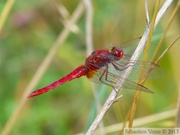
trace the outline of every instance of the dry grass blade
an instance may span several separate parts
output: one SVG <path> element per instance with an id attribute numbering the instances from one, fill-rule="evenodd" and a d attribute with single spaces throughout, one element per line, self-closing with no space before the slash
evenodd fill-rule
<path id="1" fill-rule="evenodd" d="M 3 27 L 9 13 L 15 1 L 16 0 L 7 0 L 6 4 L 0 16 L 0 34 L 1 32 Z"/>
<path id="2" fill-rule="evenodd" d="M 155 62 L 157 65 L 158 63 L 164 56 L 172 47 L 180 38 L 180 36 L 178 36 L 173 42 L 171 45 L 167 47 L 164 51 Z M 154 67 L 152 66 L 149 70 L 145 75 L 142 81 L 143 83 L 145 80 L 151 72 L 152 71 Z"/>
<path id="3" fill-rule="evenodd" d="M 92 35 L 93 31 L 92 33 L 93 28 L 92 30 L 93 20 L 93 7 L 91 1 L 92 0 L 84 0 L 84 2 L 86 9 L 86 42 L 87 52 L 87 56 L 90 55 L 90 54 L 93 50 L 93 41 Z"/>
<path id="4" fill-rule="evenodd" d="M 142 126 L 148 124 L 155 122 L 156 122 L 167 119 L 174 117 L 177 111 L 177 109 L 173 109 L 171 110 L 167 110 L 169 111 L 162 112 L 155 114 L 139 118 L 134 120 L 134 127 Z M 127 127 L 128 125 L 126 122 L 125 126 L 124 123 L 117 123 L 119 124 L 115 124 L 110 126 L 105 127 L 105 133 L 108 134 L 116 133 L 120 131 L 120 127 L 122 130 L 124 126 Z M 95 132 L 98 134 L 101 132 L 98 130 Z M 83 133 L 78 133 L 80 134 L 75 134 L 78 135 L 83 135 Z M 123 133 L 123 130 L 122 131 Z"/>
<path id="5" fill-rule="evenodd" d="M 155 122 L 167 119 L 173 117 L 174 117 L 175 114 L 177 110 L 175 109 L 171 110 L 170 110 L 163 112 L 162 112 L 148 116 L 142 117 L 134 120 L 134 126 L 136 127 L 141 126 Z M 123 124 L 124 123 L 120 123 L 113 125 L 105 128 L 105 130 L 107 134 L 110 133 L 117 132 L 119 131 L 119 127 L 122 127 L 121 129 L 123 129 Z M 125 127 L 129 126 L 127 124 L 126 123 Z"/>
<path id="6" fill-rule="evenodd" d="M 176 128 L 180 128 L 180 85 L 179 85 L 179 97 L 177 102 L 177 114 L 176 114 Z M 180 84 L 180 83 L 179 83 Z"/>
<path id="7" fill-rule="evenodd" d="M 157 64 L 163 57 L 170 49 L 180 38 L 180 36 L 178 36 L 171 45 L 167 47 L 161 55 L 156 61 L 155 63 Z M 141 92 L 137 91 L 134 99 L 133 107 L 131 107 L 135 110 L 133 110 L 134 112 L 131 113 L 134 113 L 133 115 L 134 117 L 136 106 L 137 108 L 137 104 L 139 93 Z M 152 68 L 150 68 L 148 73 L 146 74 L 141 83 L 143 83 L 147 77 L 151 72 L 153 70 L 153 66 Z M 177 115 L 177 121 L 178 123 L 179 114 L 178 112 Z"/>
<path id="8" fill-rule="evenodd" d="M 162 37 L 159 42 L 157 46 L 157 48 L 151 61 L 155 61 L 155 59 L 157 55 L 157 52 L 158 54 L 160 47 L 161 49 L 162 42 L 163 42 L 168 31 L 174 19 L 176 14 L 177 14 L 180 4 L 180 1 L 179 1 L 176 6 L 170 18 L 167 26 L 164 32 Z"/>
<path id="9" fill-rule="evenodd" d="M 160 0 L 158 0 L 156 4 L 156 5 L 152 21 L 152 23 L 149 34 L 147 43 L 145 49 L 144 58 L 143 56 L 143 61 L 146 61 L 148 54 L 148 53 L 150 46 L 151 41 L 154 28 L 155 22 L 157 15 L 158 10 L 160 6 Z M 132 128 L 134 118 L 137 106 L 137 101 L 138 103 L 140 91 L 136 91 L 133 104 L 132 107 L 132 109 L 130 115 L 129 123 L 128 127 L 131 128 Z M 139 80 L 138 83 L 142 84 L 142 82 L 139 82 L 142 80 L 143 76 L 143 70 L 140 74 Z"/>
<path id="10" fill-rule="evenodd" d="M 167 52 L 168 51 L 169 51 L 172 46 L 180 39 L 180 36 L 178 36 L 171 45 L 166 48 L 166 49 L 159 57 L 155 62 L 156 63 L 158 63 L 163 57 Z"/>
<path id="11" fill-rule="evenodd" d="M 83 0 L 84 2 L 84 3 L 86 10 L 86 54 L 88 57 L 93 50 L 93 10 L 92 1 L 90 0 Z M 90 85 L 92 86 L 92 90 L 95 101 L 96 106 L 98 111 L 100 111 L 101 107 L 99 100 L 97 95 L 98 95 L 94 84 Z M 104 134 L 104 126 L 102 121 L 100 124 L 100 128 L 101 134 Z"/>
<path id="12" fill-rule="evenodd" d="M 145 6 L 146 18 L 146 23 L 149 24 L 150 24 L 150 22 L 148 10 L 148 5 L 147 0 L 145 0 Z"/>
<path id="13" fill-rule="evenodd" d="M 67 26 L 60 34 L 49 52 L 37 70 L 35 74 L 29 84 L 25 90 L 23 95 L 22 96 L 18 105 L 12 115 L 9 119 L 2 131 L 1 134 L 4 135 L 8 135 L 11 130 L 13 125 L 19 116 L 20 113 L 23 108 L 27 102 L 27 97 L 28 93 L 30 93 L 34 88 L 39 81 L 42 76 L 48 67 L 50 63 L 55 55 L 59 47 L 66 39 L 70 31 L 70 30 Z M 75 23 L 76 23 L 78 19 L 79 19 L 83 12 L 83 4 L 81 1 L 80 3 L 74 12 L 71 19 L 70 20 L 70 27 Z"/>
<path id="14" fill-rule="evenodd" d="M 124 132 L 123 131 L 126 127 L 127 126 L 127 122 L 129 118 L 131 111 L 129 108 L 128 114 L 127 114 L 125 119 L 121 127 L 123 127 L 121 129 L 123 130 L 120 130 L 119 135 L 123 135 Z"/>
<path id="15" fill-rule="evenodd" d="M 179 41 L 180 36 L 178 36 L 171 45 L 167 48 L 166 47 L 166 51 L 165 49 L 164 51 L 161 55 L 156 61 L 155 63 L 157 64 L 163 57 L 170 49 L 177 41 L 178 39 Z M 133 113 L 133 119 L 134 117 L 137 105 L 138 97 L 140 93 L 138 90 L 135 95 L 134 102 L 133 101 L 132 112 L 130 113 Z M 141 84 L 144 82 L 147 77 L 151 72 L 153 69 L 153 67 L 149 69 L 149 72 L 148 72 L 140 83 Z M 129 128 L 131 128 L 130 126 Z"/>

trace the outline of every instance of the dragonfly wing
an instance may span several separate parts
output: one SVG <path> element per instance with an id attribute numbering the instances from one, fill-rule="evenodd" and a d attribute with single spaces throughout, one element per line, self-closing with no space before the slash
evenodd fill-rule
<path id="1" fill-rule="evenodd" d="M 110 51 L 112 48 L 113 47 L 122 48 L 124 52 L 124 54 L 128 54 L 130 57 L 132 55 L 137 47 L 138 44 L 141 38 L 142 37 L 138 37 L 138 38 L 133 39 L 129 41 L 118 44 L 113 44 L 107 45 L 109 46 L 104 48 L 106 48 Z"/>
<path id="2" fill-rule="evenodd" d="M 123 74 L 124 70 L 128 68 L 129 67 L 133 67 L 133 68 L 128 78 L 130 78 L 132 80 L 138 80 L 141 73 L 144 79 L 144 77 L 148 74 L 147 79 L 154 79 L 162 77 L 164 74 L 164 72 L 162 68 L 158 65 L 154 63 L 150 62 L 142 61 L 137 61 L 139 60 L 133 61 L 129 60 L 126 58 L 123 59 L 118 61 L 112 61 L 112 62 L 109 67 L 109 70 L 113 73 L 121 76 Z"/>
<path id="3" fill-rule="evenodd" d="M 123 83 L 122 87 L 126 89 L 132 89 L 146 92 L 154 94 L 154 92 L 146 87 L 140 84 L 139 84 L 127 79 L 125 79 L 125 81 Z"/>
<path id="4" fill-rule="evenodd" d="M 124 79 L 124 78 L 120 76 L 110 72 L 106 72 L 107 70 L 106 68 L 108 67 L 103 67 L 105 68 L 100 69 L 95 72 L 94 71 L 94 76 L 91 78 L 90 79 L 91 81 L 99 83 L 103 83 L 112 87 L 115 88 L 117 84 L 117 82 L 122 83 L 123 83 L 122 86 L 122 88 L 134 90 L 138 90 L 150 93 L 152 93 L 154 92 L 144 86 L 140 84 L 134 82 L 128 79 Z"/>
<path id="5" fill-rule="evenodd" d="M 131 77 L 133 78 L 134 76 L 134 79 L 138 77 L 136 76 L 140 76 L 141 73 L 143 78 L 147 76 L 147 79 L 154 79 L 162 77 L 164 74 L 164 72 L 162 68 L 157 64 L 151 62 L 141 61 L 134 61 L 135 63 L 132 71 L 131 72 L 130 76 L 128 77 L 132 78 Z"/>

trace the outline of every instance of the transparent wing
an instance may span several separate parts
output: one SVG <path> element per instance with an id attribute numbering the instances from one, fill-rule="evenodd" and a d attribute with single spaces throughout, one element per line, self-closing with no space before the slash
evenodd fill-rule
<path id="1" fill-rule="evenodd" d="M 119 45 L 113 45 L 109 47 L 108 46 L 109 52 L 113 46 L 119 47 L 123 49 L 124 53 L 124 56 L 118 61 L 111 61 L 111 63 L 107 66 L 109 67 L 108 70 L 113 73 L 121 76 L 125 69 L 129 67 L 129 66 L 134 68 L 133 69 L 130 74 L 128 78 L 128 79 L 133 80 L 138 80 L 139 78 L 140 73 L 141 73 L 143 77 L 147 75 L 146 74 L 150 73 L 147 77 L 147 79 L 154 79 L 162 77 L 164 74 L 164 72 L 160 66 L 154 63 L 150 62 L 135 60 L 136 61 L 131 61 L 130 59 L 136 48 L 140 40 L 140 38 L 136 38 L 136 39 L 123 43 Z"/>
<path id="2" fill-rule="evenodd" d="M 132 80 L 138 80 L 140 75 L 141 74 L 143 78 L 148 74 L 147 79 L 154 79 L 162 77 L 164 75 L 164 71 L 163 70 L 160 66 L 156 64 L 151 62 L 141 61 L 135 60 L 137 61 L 130 61 L 128 57 L 124 56 L 121 60 L 117 61 L 112 61 L 109 65 L 109 72 L 111 72 L 117 75 L 121 76 L 125 69 L 129 68 L 127 67 L 131 67 L 133 68 L 128 78 Z"/>
<path id="3" fill-rule="evenodd" d="M 116 86 L 117 82 L 122 83 L 123 81 L 122 88 L 133 90 L 138 90 L 150 93 L 152 93 L 154 92 L 144 86 L 139 84 L 127 79 L 125 79 L 120 76 L 110 72 L 106 72 L 108 71 L 108 67 L 103 67 L 105 68 L 102 68 L 98 70 L 95 73 L 94 71 L 94 76 L 91 78 L 89 78 L 91 81 L 99 83 L 103 83 L 110 86 L 114 88 Z"/>
<path id="4" fill-rule="evenodd" d="M 117 44 L 111 44 L 106 47 L 104 47 L 110 51 L 112 48 L 113 47 L 115 47 L 122 48 L 124 52 L 124 54 L 128 54 L 130 56 L 133 54 L 141 38 L 139 37 L 140 38 L 133 39 L 129 41 L 123 43 Z"/>

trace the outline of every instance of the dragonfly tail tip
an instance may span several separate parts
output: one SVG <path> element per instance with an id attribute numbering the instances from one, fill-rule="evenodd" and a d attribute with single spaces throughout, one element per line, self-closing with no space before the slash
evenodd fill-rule
<path id="1" fill-rule="evenodd" d="M 33 93 L 32 93 L 28 95 L 27 98 L 31 98 L 35 96 L 37 96 Z"/>

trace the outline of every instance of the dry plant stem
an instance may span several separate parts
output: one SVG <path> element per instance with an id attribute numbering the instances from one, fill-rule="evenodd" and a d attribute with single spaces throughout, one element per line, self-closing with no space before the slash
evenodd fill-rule
<path id="1" fill-rule="evenodd" d="M 180 37 L 179 35 L 173 42 L 170 46 L 168 46 L 165 50 L 159 57 L 155 62 L 156 63 L 158 63 L 167 52 L 167 51 L 171 50 L 170 49 L 177 41 L 178 39 L 179 41 Z"/>
<path id="2" fill-rule="evenodd" d="M 43 61 L 37 70 L 35 74 L 27 87 L 24 92 L 21 99 L 20 98 L 20 102 L 11 116 L 3 129 L 1 133 L 1 135 L 5 135 L 9 134 L 10 131 L 13 125 L 17 119 L 17 118 L 21 117 L 19 115 L 25 104 L 27 100 L 27 96 L 35 87 L 46 70 L 56 53 L 59 47 L 66 39 L 69 33 L 70 29 L 69 29 L 66 27 L 60 34 L 52 47 L 48 54 Z M 70 23 L 71 25 L 69 27 L 75 23 L 76 23 L 78 19 L 79 19 L 83 12 L 84 6 L 83 8 L 83 3 L 81 2 L 76 9 L 73 14 L 71 20 L 70 18 Z"/>
<path id="3" fill-rule="evenodd" d="M 171 45 L 167 47 L 164 51 L 155 62 L 157 65 L 158 63 L 170 49 L 177 41 L 178 40 L 180 39 L 180 36 L 178 36 Z M 148 76 L 150 74 L 154 67 L 152 66 L 149 70 L 144 76 L 143 80 L 140 82 L 143 83 Z"/>
<path id="4" fill-rule="evenodd" d="M 122 83 L 118 83 L 116 89 L 112 91 L 110 95 L 106 101 L 101 111 L 93 122 L 90 127 L 86 133 L 86 135 L 92 135 L 95 131 L 97 127 L 102 120 L 104 116 L 110 108 L 114 102 L 114 100 L 115 100 L 118 93 L 119 92 L 123 82 Z M 132 57 L 131 56 L 131 60 L 137 60 L 142 52 L 143 49 L 147 40 L 149 32 L 149 26 L 147 26 L 145 31 Z M 157 17 L 155 23 L 155 28 L 156 26 L 159 22 L 161 18 L 165 13 L 165 12 L 170 5 L 173 1 L 174 0 L 166 0 L 163 5 L 161 9 L 159 11 L 157 15 Z M 132 68 L 127 68 L 124 72 L 123 76 L 121 77 L 126 78 L 127 78 L 130 73 L 130 70 L 131 72 Z"/>
<path id="5" fill-rule="evenodd" d="M 3 10 L 0 16 L 0 34 L 2 31 L 2 29 L 6 20 L 9 13 L 15 1 L 16 0 L 7 0 Z"/>
<path id="6" fill-rule="evenodd" d="M 148 5 L 147 0 L 145 0 L 145 6 L 146 18 L 146 23 L 149 24 L 150 24 L 150 22 L 148 10 Z"/>
<path id="7" fill-rule="evenodd" d="M 175 127 L 178 128 L 180 128 L 180 81 L 179 83 L 179 95 L 177 103 L 177 110 L 176 119 L 176 123 Z"/>
<path id="8" fill-rule="evenodd" d="M 86 10 L 86 47 L 87 49 L 86 54 L 88 57 L 93 50 L 93 35 L 92 37 L 93 33 L 93 10 L 92 1 L 90 0 L 83 0 Z M 97 109 L 98 113 L 100 111 L 101 107 L 100 103 L 98 99 L 97 92 L 95 88 L 95 86 L 96 85 L 92 84 L 92 91 L 94 96 L 95 102 Z M 99 126 L 100 127 L 101 135 L 102 135 L 106 134 L 104 132 L 104 126 L 102 121 Z"/>
<path id="9" fill-rule="evenodd" d="M 64 19 L 60 19 L 60 23 L 61 21 L 65 28 L 66 26 L 69 30 L 70 27 L 70 31 L 75 34 L 78 34 L 79 30 L 79 29 L 75 24 L 71 24 L 71 22 L 69 22 L 70 14 L 64 5 L 60 2 L 56 3 L 58 2 L 53 1 L 55 6 L 57 7 L 57 9 L 63 18 Z"/>
<path id="10" fill-rule="evenodd" d="M 59 12 L 62 16 L 64 20 L 68 20 L 70 16 L 70 14 L 66 8 L 62 3 L 61 1 L 58 1 L 58 4 L 55 0 L 54 3 L 54 5 L 56 5 Z"/>
<path id="11" fill-rule="evenodd" d="M 161 56 L 156 60 L 156 62 L 155 62 L 157 64 L 177 41 L 178 40 L 180 39 L 180 36 L 178 36 L 170 46 L 164 50 L 164 52 L 161 54 Z M 140 92 L 137 92 L 137 94 L 135 95 L 135 99 L 134 99 L 135 101 L 134 101 L 133 107 L 132 107 L 135 110 L 136 109 L 136 105 L 138 100 L 138 97 Z M 148 75 L 148 73 L 142 81 L 141 83 L 143 83 Z M 177 113 L 177 119 L 178 119 L 178 115 L 179 115 L 179 113 Z M 150 74 L 150 72 L 148 72 Z M 131 128 L 130 126 L 129 128 Z M 151 69 L 150 70 L 151 71 Z M 153 68 L 153 67 L 152 67 Z M 133 107 L 134 107 L 134 108 Z M 135 111 L 134 111 L 135 112 Z M 134 115 L 134 114 L 133 114 Z M 177 121 L 178 121 L 178 120 Z"/>
<path id="12" fill-rule="evenodd" d="M 148 53 L 150 46 L 151 41 L 154 28 L 155 22 L 155 18 L 156 20 L 158 10 L 160 5 L 160 0 L 158 0 L 156 4 L 156 5 L 153 17 L 151 26 L 147 42 L 145 49 L 143 60 L 144 61 L 146 61 L 148 54 Z M 132 128 L 133 122 L 133 121 L 135 114 L 137 106 L 137 103 L 139 99 L 140 91 L 136 91 L 133 103 L 131 112 L 130 116 L 129 123 L 128 127 L 131 128 Z M 140 72 L 140 76 L 138 82 L 138 83 L 142 84 L 144 82 L 141 82 L 141 81 L 143 77 L 143 73 L 142 75 L 143 71 L 143 68 L 141 74 Z"/>
<path id="13" fill-rule="evenodd" d="M 169 52 L 169 50 L 177 41 L 178 39 L 179 41 L 180 36 L 178 36 L 174 41 L 161 55 L 156 61 L 155 63 L 158 63 L 167 52 L 168 50 Z M 137 90 L 136 94 L 137 92 L 137 96 L 135 93 L 135 100 L 132 108 L 132 112 L 134 112 L 132 115 L 133 118 L 132 119 L 130 118 L 131 121 L 134 117 L 136 108 L 135 104 L 136 105 L 135 103 L 137 103 L 139 92 Z M 141 84 L 145 81 L 146 77 L 150 74 L 153 68 L 153 67 L 148 71 L 151 71 L 147 73 L 149 74 L 146 74 L 146 75 L 140 83 Z M 129 124 L 130 122 L 129 127 L 130 129 L 132 127 L 132 123 L 130 120 Z"/>
<path id="14" fill-rule="evenodd" d="M 139 96 L 141 92 L 140 91 L 136 91 L 133 103 L 132 108 L 130 114 L 129 122 L 128 127 L 128 128 L 132 128 L 134 118 L 137 106 L 138 100 L 139 100 Z"/>
<path id="15" fill-rule="evenodd" d="M 155 8 L 154 14 L 152 19 L 152 23 L 151 26 L 150 31 L 147 42 L 145 49 L 144 58 L 143 56 L 143 61 L 146 61 L 148 54 L 150 46 L 153 33 L 154 30 L 155 20 L 157 16 L 157 13 L 159 9 L 160 5 L 160 0 L 157 0 L 157 2 Z M 148 23 L 147 25 L 149 25 Z"/>
<path id="16" fill-rule="evenodd" d="M 175 124 L 176 128 L 180 128 L 180 85 L 179 85 L 179 96 L 178 96 L 178 101 L 177 101 L 177 114 L 176 114 L 176 125 Z M 177 40 L 180 39 L 180 36 L 177 38 Z M 176 41 L 175 41 L 176 42 Z M 180 84 L 180 83 L 179 84 Z"/>
<path id="17" fill-rule="evenodd" d="M 145 126 L 143 125 L 149 124 L 160 121 L 168 119 L 174 117 L 176 115 L 177 109 L 174 109 L 166 111 L 151 115 L 139 118 L 134 120 L 134 127 Z M 120 129 L 123 129 L 124 123 L 125 122 L 121 123 L 120 123 L 112 125 L 105 127 L 105 132 L 106 134 L 110 134 L 115 133 L 116 135 L 118 131 L 119 133 Z M 77 133 L 79 134 L 75 134 L 78 135 L 85 135 L 82 133 Z M 97 132 L 95 133 L 99 134 L 100 132 L 97 128 Z M 125 128 L 126 127 L 129 125 L 125 124 Z"/>
<path id="18" fill-rule="evenodd" d="M 177 108 L 176 121 L 176 125 L 175 125 L 178 129 L 180 126 L 180 95 L 177 103 Z M 179 35 L 170 46 L 169 45 L 167 49 L 166 47 L 166 49 L 156 61 L 155 63 L 158 63 L 163 57 L 167 52 L 167 51 L 171 50 L 170 49 L 177 41 L 178 39 L 179 41 L 180 37 Z M 179 88 L 179 96 L 180 94 L 180 86 Z"/>
<path id="19" fill-rule="evenodd" d="M 93 50 L 93 39 L 92 35 L 93 31 L 92 33 L 93 28 L 92 30 L 93 20 L 93 8 L 91 0 L 83 0 L 84 2 L 84 3 L 86 10 L 86 37 L 87 51 L 87 56 L 89 56 Z"/>
<path id="20" fill-rule="evenodd" d="M 178 10 L 180 6 L 180 0 L 179 0 L 170 18 L 167 26 L 164 32 L 163 31 L 163 35 L 159 42 L 157 46 L 157 48 L 151 61 L 155 61 L 155 59 L 157 55 L 157 54 L 159 51 L 162 45 L 162 41 L 163 42 L 170 27 L 175 17 L 175 15 L 176 15 Z"/>
<path id="21" fill-rule="evenodd" d="M 140 118 L 134 120 L 134 126 L 136 127 L 140 126 L 144 126 L 145 124 L 149 124 L 155 122 L 156 122 L 170 118 L 174 117 L 177 111 L 177 109 L 172 109 L 174 110 L 170 110 L 159 113 L 153 115 L 147 116 Z M 119 128 L 123 129 L 120 127 L 123 127 L 123 123 L 119 123 L 114 125 L 106 127 L 105 126 L 105 130 L 106 134 L 110 133 L 117 132 L 121 129 Z M 129 126 L 126 123 L 125 127 Z"/>
<path id="22" fill-rule="evenodd" d="M 123 135 L 124 132 L 123 131 L 125 128 L 127 124 L 127 122 L 129 118 L 131 110 L 129 108 L 128 114 L 127 114 L 125 119 L 121 127 L 122 127 L 119 133 L 119 135 Z M 120 129 L 119 127 L 118 129 Z"/>

